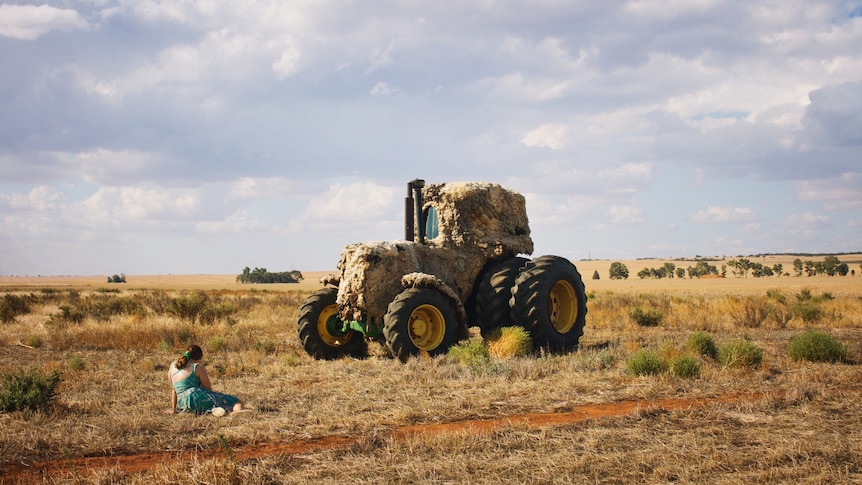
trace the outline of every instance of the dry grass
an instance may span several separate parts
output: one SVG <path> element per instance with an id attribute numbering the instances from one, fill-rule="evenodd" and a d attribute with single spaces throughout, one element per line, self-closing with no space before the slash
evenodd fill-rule
<path id="1" fill-rule="evenodd" d="M 31 368 L 63 371 L 58 404 L 52 413 L 0 413 L 0 468 L 24 462 L 145 453 L 221 450 L 216 458 L 172 459 L 134 474 L 109 465 L 91 470 L 66 468 L 40 479 L 46 483 L 417 483 L 844 483 L 862 480 L 862 424 L 858 362 L 862 360 L 862 276 L 841 278 L 781 278 L 755 284 L 734 280 L 586 281 L 591 300 L 581 351 L 565 356 L 544 355 L 495 361 L 482 369 L 468 368 L 447 357 L 396 362 L 372 345 L 372 356 L 364 360 L 313 361 L 301 350 L 295 335 L 296 310 L 309 289 L 286 285 L 206 287 L 208 296 L 234 302 L 240 311 L 209 324 L 191 323 L 168 314 L 120 315 L 63 325 L 50 322 L 67 296 L 68 286 L 55 286 L 58 296 L 0 328 L 0 369 Z M 405 440 L 391 434 L 397 427 L 501 417 L 522 413 L 560 413 L 583 405 L 668 397 L 705 398 L 734 392 L 760 392 L 761 398 L 669 411 L 650 407 L 631 414 L 544 428 L 513 423 L 486 434 L 469 431 L 419 434 Z M 242 397 L 254 412 L 220 419 L 161 413 L 168 405 L 167 366 L 188 339 L 220 349 L 204 354 L 217 389 Z M 684 352 L 686 339 L 695 329 L 710 332 L 718 343 L 747 337 L 765 350 L 763 364 L 754 369 L 726 369 L 704 357 L 697 380 L 669 376 L 635 377 L 626 373 L 625 358 L 642 347 L 668 357 Z M 790 338 L 809 328 L 826 330 L 848 346 L 852 364 L 816 364 L 792 361 L 785 354 Z M 345 445 L 277 455 L 238 458 L 240 451 L 254 445 L 297 442 L 329 436 L 352 437 Z M 807 322 L 790 308 L 804 289 L 819 298 L 819 319 Z M 634 306 L 659 310 L 664 317 L 659 327 L 640 328 L 629 317 Z M 152 291 L 125 285 L 116 296 L 155 300 Z M 170 299 L 200 288 L 164 283 L 157 285 Z M 18 283 L 7 288 L 17 294 L 39 294 L 40 289 Z M 74 287 L 84 299 L 106 285 Z"/>

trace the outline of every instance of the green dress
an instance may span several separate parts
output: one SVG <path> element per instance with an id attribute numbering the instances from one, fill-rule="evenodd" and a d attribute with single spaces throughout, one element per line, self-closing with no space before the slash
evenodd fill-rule
<path id="1" fill-rule="evenodd" d="M 200 379 L 196 373 L 196 368 L 198 364 L 193 364 L 191 374 L 183 380 L 172 383 L 177 394 L 177 412 L 191 412 L 197 414 L 205 414 L 211 412 L 214 407 L 221 407 L 229 412 L 233 409 L 233 406 L 241 401 L 233 396 L 205 389 L 201 385 Z"/>

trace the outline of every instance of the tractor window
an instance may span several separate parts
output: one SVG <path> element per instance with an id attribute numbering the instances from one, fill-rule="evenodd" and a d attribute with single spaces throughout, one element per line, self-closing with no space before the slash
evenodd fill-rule
<path id="1" fill-rule="evenodd" d="M 426 223 L 425 232 L 427 238 L 432 239 L 436 238 L 439 234 L 439 224 L 437 212 L 436 208 L 430 205 L 425 211 L 425 219 Z"/>

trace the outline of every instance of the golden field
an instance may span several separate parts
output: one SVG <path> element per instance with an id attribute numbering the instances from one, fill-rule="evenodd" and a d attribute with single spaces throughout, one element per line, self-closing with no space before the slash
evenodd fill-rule
<path id="1" fill-rule="evenodd" d="M 0 325 L 0 369 L 58 370 L 63 375 L 55 404 L 49 411 L 0 413 L 0 483 L 747 483 L 862 483 L 862 409 L 860 405 L 862 349 L 862 256 L 840 256 L 856 276 L 686 279 L 637 279 L 639 269 L 662 266 L 663 260 L 622 261 L 630 271 L 629 280 L 610 280 L 606 271 L 612 261 L 576 261 L 589 293 L 587 324 L 579 351 L 565 355 L 536 355 L 470 365 L 449 356 L 414 359 L 403 365 L 372 344 L 369 358 L 314 361 L 305 354 L 295 336 L 297 309 L 326 271 L 304 271 L 305 281 L 291 285 L 240 285 L 233 275 L 128 275 L 126 284 L 107 284 L 105 277 L 1 277 L 2 295 L 33 295 L 29 312 Z M 170 394 L 165 370 L 190 341 L 202 345 L 215 389 L 240 396 L 253 412 L 221 418 L 163 414 Z M 764 350 L 762 362 L 749 367 L 726 366 L 700 355 L 698 376 L 682 378 L 671 371 L 649 376 L 632 375 L 626 364 L 639 350 L 647 349 L 668 360 L 686 353 L 686 341 L 694 331 L 707 331 L 719 345 L 743 339 Z M 847 360 L 838 364 L 797 361 L 788 357 L 787 342 L 809 329 L 831 334 L 847 348 Z M 195 294 L 220 311 L 207 319 L 190 320 L 162 310 L 173 302 Z M 635 307 L 660 311 L 662 323 L 654 327 L 638 326 L 630 315 Z M 91 310 L 77 322 L 57 318 L 72 307 Z M 120 302 L 136 310 L 108 314 L 94 312 Z M 781 263 L 791 273 L 793 257 L 757 259 L 763 264 Z M 690 261 L 669 261 L 680 268 L 695 264 Z"/>

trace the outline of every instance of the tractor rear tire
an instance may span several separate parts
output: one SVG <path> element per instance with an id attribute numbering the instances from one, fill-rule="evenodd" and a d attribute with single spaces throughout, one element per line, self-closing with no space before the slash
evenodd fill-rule
<path id="1" fill-rule="evenodd" d="M 486 337 L 495 329 L 514 325 L 511 315 L 511 309 L 510 302 L 515 281 L 521 269 L 530 260 L 520 257 L 510 257 L 492 264 L 482 275 L 476 290 L 475 307 L 476 323 L 480 328 L 482 337 Z"/>
<path id="2" fill-rule="evenodd" d="M 385 315 L 383 333 L 387 347 L 391 354 L 404 363 L 421 352 L 426 352 L 431 356 L 445 354 L 457 340 L 457 322 L 455 310 L 448 298 L 433 288 L 408 288 L 395 297 L 389 305 Z"/>
<path id="3" fill-rule="evenodd" d="M 300 342 L 307 353 L 312 357 L 319 360 L 332 360 L 346 355 L 357 358 L 365 358 L 368 354 L 367 343 L 363 334 L 351 330 L 342 333 L 332 330 L 332 318 L 338 319 L 338 309 L 336 304 L 337 288 L 328 287 L 317 291 L 307 298 L 300 309 L 297 325 L 297 331 Z"/>
<path id="4" fill-rule="evenodd" d="M 544 348 L 552 352 L 567 352 L 576 348 L 583 331 L 587 311 L 585 287 L 580 274 L 575 266 L 567 259 L 555 256 L 543 256 L 528 262 L 521 271 L 515 282 L 511 303 L 513 320 L 529 331 L 536 349 Z"/>

